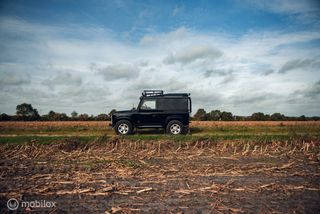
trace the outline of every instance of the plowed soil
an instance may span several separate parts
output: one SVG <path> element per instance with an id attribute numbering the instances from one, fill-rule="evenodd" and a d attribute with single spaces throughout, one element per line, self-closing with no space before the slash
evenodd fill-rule
<path id="1" fill-rule="evenodd" d="M 47 213 L 320 213 L 320 187 L 319 142 L 312 141 L 254 142 L 232 141 L 217 141 L 201 140 L 186 142 L 174 142 L 157 140 L 147 141 L 135 141 L 117 137 L 107 138 L 102 137 L 94 142 L 87 144 L 83 144 L 76 138 L 60 141 L 53 145 L 39 145 L 36 141 L 17 145 L 0 144 L 0 201 L 1 213 L 9 213 L 7 206 L 8 199 L 15 198 L 20 202 L 20 206 L 14 213 L 42 212 Z M 36 200 L 54 201 L 57 205 L 51 208 L 39 207 L 21 207 L 21 202 Z"/>

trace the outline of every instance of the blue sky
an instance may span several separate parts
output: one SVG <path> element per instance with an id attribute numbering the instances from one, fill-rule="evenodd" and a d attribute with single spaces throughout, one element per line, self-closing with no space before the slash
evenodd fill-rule
<path id="1" fill-rule="evenodd" d="M 263 1 L 220 0 L 216 1 L 126 1 L 123 0 L 113 1 L 40 1 L 2 1 L 1 11 L 3 16 L 12 16 L 22 18 L 33 22 L 51 25 L 63 25 L 66 23 L 87 26 L 97 26 L 111 30 L 119 36 L 127 33 L 131 33 L 128 39 L 133 40 L 138 39 L 146 33 L 157 32 L 166 32 L 174 30 L 182 26 L 196 30 L 211 32 L 210 31 L 231 33 L 235 35 L 240 35 L 249 31 L 260 30 L 271 30 L 287 28 L 292 31 L 312 27 L 313 20 L 309 23 L 299 23 L 294 20 L 299 12 L 300 13 L 299 9 L 311 11 L 320 5 L 315 1 L 308 1 L 300 3 L 296 6 L 301 8 L 285 9 L 282 14 L 270 8 L 264 8 L 272 4 L 277 5 L 279 1 L 271 1 L 265 5 Z M 287 1 L 288 7 L 290 6 L 290 1 Z M 308 8 L 303 8 L 306 4 Z"/>
<path id="2" fill-rule="evenodd" d="M 44 115 L 50 110 L 69 113 L 74 110 L 80 113 L 96 114 L 109 111 L 113 108 L 120 109 L 130 108 L 137 104 L 139 95 L 143 89 L 158 88 L 170 92 L 190 92 L 194 101 L 194 110 L 202 106 L 207 110 L 219 109 L 232 112 L 239 115 L 248 115 L 258 111 L 267 113 L 280 112 L 289 115 L 320 115 L 320 5 L 319 1 L 280 0 L 186 1 L 57 1 L 1 1 L 0 6 L 0 101 L 0 112 L 14 113 L 16 105 L 25 102 L 30 103 Z"/>

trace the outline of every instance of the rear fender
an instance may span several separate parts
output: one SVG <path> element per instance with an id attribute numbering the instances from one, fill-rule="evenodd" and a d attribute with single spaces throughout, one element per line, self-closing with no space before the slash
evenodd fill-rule
<path id="1" fill-rule="evenodd" d="M 165 121 L 165 127 L 170 121 L 174 120 L 178 120 L 179 121 L 184 125 L 188 125 L 186 120 L 183 116 L 177 115 L 171 115 L 173 116 L 168 116 Z"/>

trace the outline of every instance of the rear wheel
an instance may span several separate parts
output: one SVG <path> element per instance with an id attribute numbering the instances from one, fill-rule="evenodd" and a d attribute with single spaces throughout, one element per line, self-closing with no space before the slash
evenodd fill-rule
<path id="1" fill-rule="evenodd" d="M 115 126 L 115 132 L 119 135 L 127 135 L 132 134 L 133 128 L 132 124 L 130 124 L 132 123 L 126 120 L 121 120 L 117 122 Z"/>
<path id="2" fill-rule="evenodd" d="M 184 128 L 183 124 L 180 121 L 176 120 L 172 120 L 174 121 L 171 121 L 167 124 L 166 131 L 168 134 L 176 135 L 179 135 L 184 133 Z"/>

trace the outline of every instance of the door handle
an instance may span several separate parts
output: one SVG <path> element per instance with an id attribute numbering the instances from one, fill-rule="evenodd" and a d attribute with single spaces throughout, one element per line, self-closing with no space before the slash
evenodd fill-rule
<path id="1" fill-rule="evenodd" d="M 152 117 L 156 117 L 158 115 L 153 114 Z"/>

